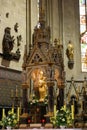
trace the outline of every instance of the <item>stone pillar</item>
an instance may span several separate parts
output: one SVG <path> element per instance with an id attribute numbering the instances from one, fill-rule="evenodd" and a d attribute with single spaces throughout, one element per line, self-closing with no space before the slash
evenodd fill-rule
<path id="1" fill-rule="evenodd" d="M 53 115 L 54 107 L 54 97 L 53 92 L 54 88 L 53 90 L 54 82 L 55 81 L 49 81 L 48 83 L 47 81 L 48 91 L 48 110 L 49 116 L 52 116 Z"/>
<path id="2" fill-rule="evenodd" d="M 59 103 L 59 110 L 64 104 L 64 90 L 65 89 L 61 88 L 59 90 L 59 100 L 60 98 Z"/>
<path id="3" fill-rule="evenodd" d="M 22 84 L 23 92 L 23 112 L 21 116 L 20 117 L 20 124 L 28 124 L 28 120 L 29 116 L 28 111 L 28 103 L 27 94 L 27 90 L 29 86 L 28 87 L 27 83 L 23 83 L 25 84 Z"/>
<path id="4" fill-rule="evenodd" d="M 23 90 L 23 112 L 26 113 L 28 112 L 28 101 L 27 92 L 28 86 L 25 82 L 25 84 L 22 84 Z"/>

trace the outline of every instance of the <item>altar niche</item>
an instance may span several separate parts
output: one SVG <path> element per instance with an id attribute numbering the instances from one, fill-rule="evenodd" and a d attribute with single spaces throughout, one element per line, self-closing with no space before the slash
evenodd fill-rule
<path id="1" fill-rule="evenodd" d="M 40 122 L 42 123 L 49 122 L 48 118 L 51 116 L 53 116 L 54 112 L 54 104 L 56 105 L 56 109 L 60 109 L 63 105 L 63 101 L 64 97 L 63 98 L 64 93 L 63 92 L 63 88 L 58 88 L 58 85 L 62 85 L 60 83 L 62 82 L 57 82 L 56 78 L 60 81 L 60 78 L 58 79 L 59 74 L 60 75 L 56 69 L 55 70 L 51 69 L 51 73 L 48 74 L 50 75 L 45 75 L 47 74 L 45 69 L 41 68 L 35 68 L 35 69 L 31 71 L 31 73 L 29 77 L 31 77 L 30 80 L 30 84 L 28 90 L 28 109 L 29 115 L 31 118 L 31 122 L 36 123 L 40 123 Z M 60 99 L 58 102 L 57 98 L 59 95 Z M 52 72 L 53 70 L 54 72 Z M 55 77 L 55 81 L 54 79 Z"/>
<path id="2" fill-rule="evenodd" d="M 47 80 L 45 75 L 44 77 L 44 71 L 43 73 L 42 69 L 36 68 L 38 69 L 34 69 L 31 74 L 30 84 L 29 97 L 30 95 L 29 100 L 31 101 L 34 95 L 35 95 L 35 96 L 39 102 L 44 102 L 45 100 L 46 95 L 47 97 L 47 85 L 46 80 Z"/>
<path id="3" fill-rule="evenodd" d="M 40 67 L 40 66 L 30 70 L 32 70 L 33 71 L 29 71 L 32 72 L 27 74 L 29 76 L 28 79 L 28 85 L 23 88 L 24 96 L 23 101 L 24 99 L 24 106 L 25 112 L 28 112 L 31 119 L 31 122 L 36 123 L 40 123 L 41 121 L 46 122 L 47 122 L 48 118 L 50 118 L 50 116 L 53 116 L 54 112 L 54 104 L 56 105 L 56 109 L 60 109 L 63 104 L 64 96 L 63 88 L 61 80 L 60 73 L 57 68 L 55 69 L 51 66 L 46 66 Z M 57 97 L 58 95 L 60 99 L 58 102 Z M 58 94 L 57 92 L 58 89 Z M 58 82 L 59 81 L 61 82 Z"/>

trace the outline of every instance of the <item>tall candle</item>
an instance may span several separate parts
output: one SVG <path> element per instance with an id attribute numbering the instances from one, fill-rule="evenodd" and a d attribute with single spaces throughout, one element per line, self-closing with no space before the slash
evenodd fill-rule
<path id="1" fill-rule="evenodd" d="M 54 117 L 56 117 L 56 105 L 54 105 Z"/>
<path id="2" fill-rule="evenodd" d="M 18 107 L 17 112 L 17 118 L 19 122 L 20 112 L 20 107 Z"/>
<path id="3" fill-rule="evenodd" d="M 2 118 L 6 117 L 5 116 L 5 109 L 3 107 L 2 112 Z"/>
<path id="4" fill-rule="evenodd" d="M 66 112 L 66 105 L 64 103 L 64 109 Z"/>
<path id="5" fill-rule="evenodd" d="M 12 113 L 14 113 L 14 107 L 12 107 Z"/>
<path id="6" fill-rule="evenodd" d="M 74 105 L 71 105 L 71 109 L 72 115 L 72 119 L 74 119 Z"/>

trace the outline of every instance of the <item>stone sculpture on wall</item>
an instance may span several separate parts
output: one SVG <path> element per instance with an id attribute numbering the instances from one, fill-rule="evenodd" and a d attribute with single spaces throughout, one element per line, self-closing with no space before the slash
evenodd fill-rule
<path id="1" fill-rule="evenodd" d="M 17 22 L 14 26 L 15 33 L 16 32 L 18 32 L 18 27 L 19 27 Z"/>
<path id="2" fill-rule="evenodd" d="M 2 42 L 2 46 L 3 54 L 11 54 L 11 51 L 13 50 L 14 44 L 14 40 L 15 42 L 14 36 L 11 36 L 11 28 L 7 27 L 6 26 L 4 33 L 3 41 Z"/>
<path id="3" fill-rule="evenodd" d="M 21 57 L 19 46 L 21 45 L 17 45 L 18 48 L 15 53 L 13 52 L 12 52 L 14 47 L 15 41 L 14 36 L 11 36 L 11 28 L 10 27 L 6 27 L 4 31 L 4 34 L 2 42 L 2 52 L 4 53 L 0 53 L 0 56 L 4 57 L 2 58 L 10 61 L 11 60 L 17 60 L 17 62 L 20 58 L 20 55 Z M 18 43 L 17 42 L 17 44 L 18 44 Z"/>
<path id="4" fill-rule="evenodd" d="M 66 50 L 66 54 L 68 59 L 68 65 L 69 69 L 72 69 L 74 64 L 74 47 L 72 43 L 71 42 L 70 40 L 69 42 Z"/>

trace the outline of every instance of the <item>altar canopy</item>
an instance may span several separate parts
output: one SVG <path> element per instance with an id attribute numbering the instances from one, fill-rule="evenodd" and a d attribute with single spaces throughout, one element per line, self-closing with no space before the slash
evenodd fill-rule
<path id="1" fill-rule="evenodd" d="M 55 38 L 53 43 L 50 42 L 50 33 L 51 35 L 50 27 L 48 26 L 46 26 L 45 19 L 45 15 L 46 15 L 44 10 L 42 7 L 42 1 L 40 1 L 39 14 L 39 19 L 38 23 L 35 27 L 34 30 L 32 43 L 30 43 L 29 50 L 29 54 L 27 54 L 27 47 L 25 46 L 24 62 L 22 68 L 23 66 L 23 71 L 25 74 L 25 80 L 23 84 L 24 96 L 24 107 L 26 111 L 27 109 L 27 104 L 31 102 L 33 103 L 33 99 L 36 100 L 38 100 L 39 103 L 44 103 L 46 98 L 48 100 L 47 105 L 47 110 L 45 114 L 52 115 L 53 115 L 54 105 L 54 104 L 57 105 L 57 96 L 58 96 L 60 100 L 58 102 L 58 106 L 60 109 L 62 105 L 63 107 L 64 101 L 64 83 L 65 77 L 64 72 L 63 53 L 63 45 L 60 41 L 60 40 Z"/>

